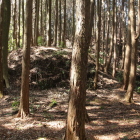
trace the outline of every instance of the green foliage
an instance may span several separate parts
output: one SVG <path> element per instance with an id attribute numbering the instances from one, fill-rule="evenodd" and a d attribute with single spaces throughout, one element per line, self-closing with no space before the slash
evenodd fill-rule
<path id="1" fill-rule="evenodd" d="M 100 52 L 100 56 L 101 54 L 102 56 L 106 54 L 104 52 Z"/>
<path id="2" fill-rule="evenodd" d="M 48 105 L 51 107 L 53 107 L 57 105 L 57 101 L 53 99 L 51 103 Z"/>
<path id="3" fill-rule="evenodd" d="M 140 65 L 139 66 L 138 64 L 137 69 L 140 69 Z"/>
<path id="4" fill-rule="evenodd" d="M 60 56 L 67 55 L 67 52 L 65 51 L 56 51 L 55 53 L 54 51 L 54 56 Z"/>
<path id="5" fill-rule="evenodd" d="M 13 111 L 14 110 L 16 110 L 19 106 L 20 102 L 18 101 L 14 101 L 12 104 Z"/>
<path id="6" fill-rule="evenodd" d="M 102 59 L 100 56 L 99 61 L 99 63 L 102 64 L 104 63 L 103 57 Z"/>
<path id="7" fill-rule="evenodd" d="M 44 45 L 43 38 L 42 36 L 38 36 L 37 40 L 37 44 L 40 46 Z"/>
<path id="8" fill-rule="evenodd" d="M 140 87 L 136 87 L 136 91 L 140 94 Z"/>
<path id="9" fill-rule="evenodd" d="M 14 50 L 14 48 L 16 44 L 15 45 L 15 40 L 12 41 L 12 39 L 9 39 L 8 44 L 8 50 L 10 51 Z"/>
<path id="10" fill-rule="evenodd" d="M 65 46 L 63 41 L 59 43 L 59 48 L 66 48 L 66 44 Z"/>
<path id="11" fill-rule="evenodd" d="M 100 106 L 100 109 L 105 109 L 105 107 L 104 106 Z"/>
<path id="12" fill-rule="evenodd" d="M 10 51 L 14 50 L 14 49 L 16 45 L 16 41 L 17 40 L 13 39 L 13 30 L 9 30 L 9 34 L 8 45 L 8 50 Z"/>
<path id="13" fill-rule="evenodd" d="M 135 84 L 136 84 L 136 88 L 135 89 L 138 94 L 140 94 L 140 81 L 136 81 Z"/>

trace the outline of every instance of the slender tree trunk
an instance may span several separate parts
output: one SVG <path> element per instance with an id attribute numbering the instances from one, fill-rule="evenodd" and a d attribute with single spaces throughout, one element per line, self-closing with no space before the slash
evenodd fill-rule
<path id="1" fill-rule="evenodd" d="M 32 29 L 32 0 L 26 0 L 25 7 L 25 21 L 24 25 L 25 25 L 24 37 L 23 50 L 22 67 L 22 74 L 21 91 L 20 104 L 19 111 L 17 115 L 19 117 L 24 118 L 29 115 L 29 76 L 30 60 L 30 47 L 31 43 Z"/>
<path id="2" fill-rule="evenodd" d="M 73 0 L 73 7 L 71 8 L 73 8 L 72 21 L 72 45 L 73 47 L 75 36 L 75 0 Z"/>
<path id="3" fill-rule="evenodd" d="M 116 13 L 117 15 L 116 8 L 117 4 L 116 6 L 116 0 L 113 0 L 113 31 L 114 29 L 113 34 L 113 40 L 114 38 L 113 45 L 114 49 L 113 56 L 114 61 L 113 62 L 113 67 L 112 76 L 115 77 L 116 71 L 116 67 L 117 53 L 116 43 L 117 39 L 117 26 Z"/>
<path id="4" fill-rule="evenodd" d="M 35 5 L 35 10 L 36 8 L 35 15 L 35 22 L 34 26 L 35 24 L 34 31 L 34 45 L 36 45 L 37 47 L 38 43 L 39 31 L 39 6 L 40 0 L 36 0 Z"/>
<path id="5" fill-rule="evenodd" d="M 9 28 L 10 24 L 11 8 L 11 4 L 10 0 L 5 0 L 7 1 L 3 1 L 3 8 L 4 6 L 3 11 L 2 17 L 3 15 L 2 26 L 2 30 L 3 30 L 2 34 L 2 38 L 3 52 L 3 77 L 5 81 L 6 87 L 7 88 L 11 87 L 10 86 L 9 81 L 8 66 L 8 59 L 7 61 L 8 53 L 8 44 Z"/>
<path id="6" fill-rule="evenodd" d="M 18 11 L 17 14 L 18 23 L 16 24 L 18 25 L 17 28 L 17 47 L 20 48 L 20 16 L 21 12 L 20 14 L 21 8 L 21 1 L 18 1 L 17 4 Z"/>
<path id="7" fill-rule="evenodd" d="M 108 48 L 109 44 L 110 36 L 109 38 L 110 24 L 110 12 L 109 1 L 107 2 L 108 12 L 107 18 L 106 29 L 107 33 L 106 40 L 105 51 L 104 64 L 104 72 L 107 72 L 106 68 L 107 66 L 108 50 L 109 46 Z"/>
<path id="8" fill-rule="evenodd" d="M 131 43 L 132 47 L 131 52 L 131 60 L 130 71 L 130 75 L 129 79 L 128 88 L 125 96 L 125 100 L 130 103 L 133 102 L 133 92 L 135 84 L 136 72 L 136 50 L 137 40 L 139 36 L 139 34 L 136 39 L 136 32 L 135 27 L 136 23 L 135 25 L 136 20 L 135 15 L 134 0 L 130 0 L 130 15 L 131 13 L 130 19 L 131 35 Z"/>
<path id="9" fill-rule="evenodd" d="M 62 45 L 61 44 L 61 42 L 62 38 L 61 40 L 62 32 L 62 28 L 61 15 L 61 0 L 59 0 L 59 6 L 58 4 L 59 10 L 58 14 L 59 12 L 58 19 L 58 35 L 57 40 L 58 38 L 57 45 L 58 46 Z"/>
<path id="10" fill-rule="evenodd" d="M 24 13 L 24 0 L 22 0 L 22 28 L 23 26 L 22 31 L 22 45 L 24 41 L 24 18 L 25 20 Z"/>
<path id="11" fill-rule="evenodd" d="M 51 11 L 52 7 L 51 9 L 52 5 L 52 1 L 50 0 L 49 1 L 49 10 L 48 15 L 49 13 L 48 17 L 49 19 L 49 21 L 48 25 L 49 23 L 48 30 L 48 36 L 47 45 L 50 46 L 51 46 Z"/>
<path id="12" fill-rule="evenodd" d="M 64 7 L 63 5 L 64 9 L 64 16 L 63 29 L 63 33 L 62 38 L 63 42 L 62 47 L 64 48 L 66 45 L 66 0 L 64 0 Z"/>
<path id="13" fill-rule="evenodd" d="M 114 32 L 114 30 L 113 27 L 110 34 L 112 34 L 110 38 L 110 46 L 109 44 L 110 48 L 109 53 L 106 65 L 104 69 L 105 72 L 108 73 L 109 67 L 111 62 L 113 50 L 113 42 L 114 38 L 113 40 Z M 111 13 L 110 15 L 110 20 L 111 18 Z M 110 4 L 112 1 L 109 1 Z M 111 23 L 110 21 L 110 25 L 111 27 Z M 113 23 L 112 22 L 112 24 L 113 24 Z"/>
<path id="14" fill-rule="evenodd" d="M 131 56 L 130 58 L 131 54 L 131 34 L 130 23 L 130 19 L 131 15 L 130 12 L 130 8 L 128 9 L 129 11 L 128 24 L 127 39 L 126 47 L 125 52 L 124 68 L 123 77 L 123 85 L 124 83 L 123 88 L 125 90 L 127 90 L 129 81 L 130 69 Z"/>
<path id="15" fill-rule="evenodd" d="M 101 5 L 101 0 L 98 0 L 97 3 L 97 10 L 98 8 L 97 13 L 97 23 L 98 21 L 97 26 L 97 31 L 96 36 L 97 34 L 96 41 L 97 41 L 96 48 L 96 68 L 94 80 L 94 89 L 97 89 L 98 76 L 99 66 L 99 59 L 100 55 L 99 57 L 100 47 L 100 40 L 101 26 L 101 7 L 102 3 Z"/>
<path id="16" fill-rule="evenodd" d="M 40 30 L 41 34 L 40 32 L 41 37 L 43 37 L 43 0 L 41 0 L 41 6 L 40 4 L 41 8 L 40 7 L 41 11 L 39 12 L 41 12 L 40 23 Z"/>
<path id="17" fill-rule="evenodd" d="M 53 46 L 56 46 L 57 42 L 57 35 L 58 21 L 58 0 L 56 0 L 55 3 L 55 24 L 54 29 L 55 27 L 54 31 L 55 29 L 54 35 L 54 39 Z"/>
<path id="18" fill-rule="evenodd" d="M 105 12 L 106 14 L 105 9 L 105 0 L 102 0 L 102 8 L 101 12 L 103 13 L 101 21 L 102 21 L 102 54 L 103 52 L 102 57 L 103 61 L 105 60 L 105 53 L 104 55 L 105 51 L 105 41 L 106 27 L 106 19 L 105 21 L 106 17 L 106 16 Z M 103 63 L 101 65 L 105 63 L 103 62 Z"/>
<path id="19" fill-rule="evenodd" d="M 0 1 L 0 98 L 4 97 L 3 96 L 3 75 L 2 62 L 2 1 Z"/>
<path id="20" fill-rule="evenodd" d="M 124 69 L 125 57 L 125 44 L 126 40 L 125 29 L 125 20 L 126 22 L 125 17 L 125 11 L 124 4 L 125 0 L 123 1 L 122 2 L 122 11 L 121 9 L 122 13 L 122 17 L 123 21 L 122 19 L 121 24 L 122 30 L 121 28 L 122 32 L 122 43 L 123 41 L 122 46 L 122 67 L 120 68 Z"/>
<path id="21" fill-rule="evenodd" d="M 13 37 L 15 44 L 15 48 L 13 49 L 17 49 L 17 0 L 15 0 L 14 7 L 13 21 L 13 27 L 14 25 L 13 32 Z"/>

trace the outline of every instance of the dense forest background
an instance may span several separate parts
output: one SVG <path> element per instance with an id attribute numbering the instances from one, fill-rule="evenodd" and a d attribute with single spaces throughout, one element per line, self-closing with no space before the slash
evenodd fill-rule
<path id="1" fill-rule="evenodd" d="M 140 139 L 140 120 L 139 122 L 140 113 L 139 107 L 140 103 L 139 98 L 140 90 L 140 0 L 0 0 L 0 105 L 1 111 L 0 115 L 2 119 L 0 122 L 0 135 L 3 139 L 12 137 L 12 139 L 35 139 L 42 137 L 49 139 L 80 140 L 91 139 L 109 139 L 115 140 L 124 139 Z M 20 132 L 14 123 L 20 122 Z M 36 124 L 41 123 L 39 131 Z M 57 127 L 53 129 L 53 122 Z M 33 126 L 36 133 L 38 130 L 38 134 L 33 132 Z M 26 134 L 29 128 L 29 135 Z M 54 120 L 59 122 L 54 123 Z M 133 127 L 133 132 L 131 133 Z"/>

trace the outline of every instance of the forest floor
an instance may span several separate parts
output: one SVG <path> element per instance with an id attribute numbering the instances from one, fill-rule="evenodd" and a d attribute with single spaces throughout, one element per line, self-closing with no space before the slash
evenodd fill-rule
<path id="1" fill-rule="evenodd" d="M 30 90 L 30 116 L 25 119 L 17 118 L 16 114 L 18 110 L 20 95 L 21 73 L 21 66 L 22 50 L 20 49 L 13 51 L 9 54 L 9 68 L 10 80 L 11 88 L 5 90 L 5 95 L 0 101 L 0 140 L 62 140 L 65 132 L 66 119 L 67 115 L 68 102 L 69 90 L 69 74 L 71 54 L 71 49 L 62 49 L 51 47 L 47 48 L 43 47 L 32 47 L 31 50 Z M 121 81 L 121 76 L 115 79 L 110 76 L 105 74 L 101 72 L 99 76 L 100 82 L 98 83 L 99 87 L 96 91 L 92 89 L 93 72 L 94 63 L 89 58 L 88 71 L 88 75 L 86 105 L 87 111 L 90 117 L 90 123 L 87 123 L 85 127 L 86 129 L 87 140 L 140 140 L 140 94 L 134 91 L 134 103 L 132 104 L 125 103 L 123 99 L 126 92 L 121 89 L 122 84 L 118 81 Z"/>

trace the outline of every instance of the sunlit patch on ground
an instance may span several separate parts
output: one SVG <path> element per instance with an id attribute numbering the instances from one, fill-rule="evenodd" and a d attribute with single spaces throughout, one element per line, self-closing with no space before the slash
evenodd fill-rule
<path id="1" fill-rule="evenodd" d="M 16 118 L 16 114 L 18 110 L 20 97 L 21 71 L 21 66 L 22 50 L 20 49 L 12 52 L 9 56 L 9 64 L 11 80 L 10 82 L 12 86 L 11 89 L 7 89 L 6 94 L 0 101 L 0 140 L 62 140 L 63 136 L 64 136 L 66 123 L 68 105 L 68 101 L 70 89 L 68 85 L 69 83 L 69 67 L 66 68 L 67 63 L 70 67 L 71 49 L 63 49 L 51 47 L 39 47 L 35 46 L 31 48 L 31 63 L 30 80 L 33 80 L 30 84 L 30 116 L 25 119 Z M 94 90 L 88 89 L 87 92 L 86 103 L 86 107 L 89 117 L 90 115 L 91 122 L 85 125 L 86 130 L 87 140 L 140 140 L 140 94 L 134 93 L 134 99 L 135 103 L 131 104 L 125 103 L 123 99 L 124 99 L 125 92 L 119 87 L 121 87 L 120 83 L 108 75 L 102 78 L 103 82 L 101 86 L 98 90 Z M 47 84 L 45 88 L 43 87 L 46 82 L 42 83 L 40 81 L 47 75 L 48 80 L 50 84 L 50 78 L 52 78 L 52 85 L 48 88 Z M 61 84 L 60 88 L 57 82 L 54 81 L 56 77 L 61 78 L 58 79 Z M 61 79 L 63 76 L 68 79 Z M 66 65 L 64 68 L 59 66 L 62 66 Z M 66 73 L 67 71 L 67 75 L 63 75 Z M 58 73 L 55 74 L 56 70 Z"/>

